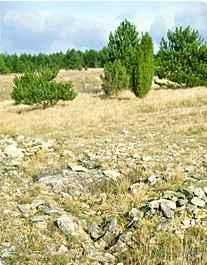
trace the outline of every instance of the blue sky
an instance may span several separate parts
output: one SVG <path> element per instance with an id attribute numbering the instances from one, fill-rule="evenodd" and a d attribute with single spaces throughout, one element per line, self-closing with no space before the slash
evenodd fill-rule
<path id="1" fill-rule="evenodd" d="M 100 1 L 34 1 L 14 1 L 0 1 L 0 53 L 18 54 L 25 53 L 51 53 L 61 51 L 65 52 L 69 49 L 73 48 L 82 50 L 89 49 L 93 49 L 100 50 L 107 44 L 110 31 L 114 32 L 121 22 L 125 19 L 136 25 L 137 29 L 140 33 L 148 31 L 153 38 L 155 51 L 158 50 L 161 37 L 166 35 L 168 29 L 174 30 L 176 26 L 181 26 L 185 27 L 189 25 L 193 28 L 197 29 L 202 37 L 207 41 L 207 2 L 193 1 Z"/>

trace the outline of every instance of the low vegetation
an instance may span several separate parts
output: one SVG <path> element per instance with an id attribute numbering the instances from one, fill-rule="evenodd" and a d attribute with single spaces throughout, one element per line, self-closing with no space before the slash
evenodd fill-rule
<path id="1" fill-rule="evenodd" d="M 129 86 L 129 77 L 127 74 L 126 69 L 122 64 L 120 60 L 117 60 L 112 63 L 113 62 L 108 62 L 105 66 L 104 71 L 104 75 L 101 75 L 101 79 L 103 83 L 102 86 L 102 88 L 107 96 L 111 96 L 115 95 L 117 97 L 119 93 L 123 90 L 127 90 Z"/>
<path id="2" fill-rule="evenodd" d="M 64 101 L 67 100 L 72 100 L 76 97 L 77 93 L 76 91 L 72 89 L 72 82 L 70 81 L 64 83 L 60 82 L 57 82 L 53 80 L 58 74 L 58 70 L 54 69 L 45 69 L 36 73 L 30 72 L 26 73 L 22 76 L 14 78 L 14 86 L 13 90 L 11 94 L 11 98 L 18 104 L 22 103 L 30 105 L 40 105 L 44 107 L 44 108 L 49 106 L 54 105 L 60 100 Z"/>

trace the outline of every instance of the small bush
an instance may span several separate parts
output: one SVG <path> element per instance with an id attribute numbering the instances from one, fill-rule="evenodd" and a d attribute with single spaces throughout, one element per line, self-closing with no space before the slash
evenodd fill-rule
<path id="1" fill-rule="evenodd" d="M 14 78 L 14 86 L 13 90 L 11 94 L 11 98 L 18 104 L 23 103 L 23 104 L 34 105 L 34 104 L 41 105 L 45 107 L 56 104 L 60 100 L 72 100 L 76 97 L 77 93 L 76 91 L 72 89 L 72 83 L 71 81 L 64 83 L 58 83 L 52 79 L 58 74 L 57 70 L 53 69 L 46 69 L 39 72 L 26 72 L 23 76 Z"/>
<path id="2" fill-rule="evenodd" d="M 102 88 L 107 96 L 114 96 L 112 95 L 118 96 L 118 94 L 120 91 L 128 89 L 129 85 L 129 77 L 127 73 L 126 68 L 122 65 L 120 60 L 116 60 L 112 63 L 113 62 L 109 62 L 105 65 L 104 70 L 104 75 L 105 76 L 101 75 L 102 84 Z"/>

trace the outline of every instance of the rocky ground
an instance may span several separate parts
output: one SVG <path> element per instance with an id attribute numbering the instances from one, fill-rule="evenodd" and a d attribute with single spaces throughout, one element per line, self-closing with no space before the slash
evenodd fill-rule
<path id="1" fill-rule="evenodd" d="M 139 264 L 206 264 L 207 256 L 207 148 L 205 138 L 194 132 L 177 135 L 167 126 L 162 124 L 141 126 L 141 119 L 139 129 L 128 128 L 116 133 L 91 139 L 58 139 L 60 140 L 29 138 L 22 136 L 13 137 L 8 135 L 0 135 L 0 264 L 71 264 L 75 265 L 84 264 L 114 264 L 118 265 Z"/>

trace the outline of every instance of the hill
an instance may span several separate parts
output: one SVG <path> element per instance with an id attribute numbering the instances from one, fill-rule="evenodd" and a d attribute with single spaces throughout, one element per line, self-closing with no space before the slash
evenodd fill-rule
<path id="1" fill-rule="evenodd" d="M 207 147 L 207 87 L 171 90 L 154 87 L 145 99 L 137 99 L 129 92 L 125 92 L 117 98 L 106 99 L 102 91 L 99 76 L 103 69 L 83 71 L 61 71 L 56 79 L 62 81 L 73 80 L 80 93 L 73 102 L 60 102 L 55 106 L 44 110 L 24 105 L 15 105 L 8 95 L 12 89 L 12 75 L 0 76 L 0 113 L 1 117 L 0 136 L 0 193 L 1 197 L 0 208 L 0 264 L 103 264 L 153 264 L 202 264 L 206 264 L 207 243 L 207 157 L 206 153 Z"/>

